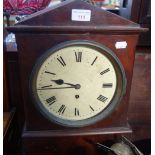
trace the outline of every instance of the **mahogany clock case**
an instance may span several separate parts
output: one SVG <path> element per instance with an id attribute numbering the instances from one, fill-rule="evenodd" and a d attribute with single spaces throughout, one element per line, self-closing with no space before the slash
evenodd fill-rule
<path id="1" fill-rule="evenodd" d="M 61 43 L 68 41 L 81 40 L 86 40 L 92 42 L 96 42 L 110 49 L 117 57 L 121 63 L 124 69 L 127 81 L 126 92 L 122 99 L 120 103 L 112 113 L 106 118 L 92 125 L 86 127 L 82 127 L 79 129 L 92 129 L 90 130 L 108 128 L 127 127 L 127 115 L 130 93 L 132 77 L 134 61 L 135 53 L 135 49 L 139 33 L 147 30 L 143 29 L 139 25 L 115 15 L 102 10 L 102 9 L 93 6 L 80 0 L 68 0 L 60 5 L 46 10 L 41 11 L 29 17 L 25 20 L 12 27 L 7 27 L 8 31 L 13 31 L 16 35 L 16 41 L 18 46 L 19 56 L 20 71 L 22 91 L 23 104 L 25 109 L 25 117 L 26 115 L 25 126 L 27 131 L 50 130 L 57 130 L 61 129 L 65 130 L 71 129 L 70 127 L 66 127 L 53 123 L 43 116 L 34 105 L 31 96 L 29 92 L 29 84 L 30 76 L 36 62 L 45 52 Z M 82 9 L 91 10 L 92 14 L 92 18 L 90 22 L 71 21 L 71 15 L 72 9 Z M 124 41 L 128 44 L 126 48 L 118 49 L 115 46 L 117 42 L 121 42 Z"/>

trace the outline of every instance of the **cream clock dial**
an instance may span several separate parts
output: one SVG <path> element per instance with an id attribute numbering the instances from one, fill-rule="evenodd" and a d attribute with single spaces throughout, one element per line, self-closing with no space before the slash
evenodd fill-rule
<path id="1" fill-rule="evenodd" d="M 125 77 L 122 66 L 117 58 L 113 54 L 109 53 L 108 49 L 91 42 L 85 41 L 73 41 L 61 44 L 45 53 L 38 61 L 33 71 L 32 76 L 32 91 L 34 95 L 35 102 L 39 108 L 42 113 L 51 120 L 64 125 L 73 126 L 78 126 L 87 125 L 95 122 L 109 115 L 117 104 L 122 96 L 123 92 L 123 86 Z"/>

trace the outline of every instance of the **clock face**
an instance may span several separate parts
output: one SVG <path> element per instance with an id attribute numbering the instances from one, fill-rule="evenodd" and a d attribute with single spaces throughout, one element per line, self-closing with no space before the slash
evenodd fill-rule
<path id="1" fill-rule="evenodd" d="M 44 113 L 50 120 L 55 121 L 64 125 L 79 126 L 84 125 L 95 122 L 105 116 L 113 110 L 107 108 L 112 104 L 113 109 L 118 101 L 114 101 L 114 98 L 120 98 L 122 94 L 117 94 L 118 87 L 123 80 L 123 76 L 119 75 L 121 70 L 119 65 L 115 58 L 111 55 L 104 49 L 98 47 L 94 44 L 89 45 L 89 42 L 80 42 L 71 42 L 60 45 L 59 46 L 48 51 L 38 62 L 33 72 L 32 77 L 32 83 L 33 87 L 32 89 L 34 96 L 35 103 L 41 108 L 38 109 Z"/>

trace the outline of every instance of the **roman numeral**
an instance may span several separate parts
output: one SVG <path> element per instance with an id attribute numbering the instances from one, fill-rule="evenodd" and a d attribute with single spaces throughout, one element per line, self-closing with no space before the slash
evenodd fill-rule
<path id="1" fill-rule="evenodd" d="M 82 52 L 75 52 L 76 63 L 77 62 L 81 62 L 82 60 Z"/>
<path id="2" fill-rule="evenodd" d="M 66 106 L 65 105 L 61 105 L 61 106 L 58 111 L 60 113 L 58 114 L 63 114 L 66 109 Z"/>
<path id="3" fill-rule="evenodd" d="M 103 88 L 112 88 L 113 84 L 111 83 L 104 83 L 103 86 Z"/>
<path id="4" fill-rule="evenodd" d="M 93 61 L 91 65 L 93 66 L 98 57 L 96 55 L 96 57 Z"/>
<path id="5" fill-rule="evenodd" d="M 44 72 L 48 74 L 56 75 L 57 74 L 47 71 Z"/>
<path id="6" fill-rule="evenodd" d="M 101 72 L 100 74 L 102 75 L 110 71 L 110 69 L 108 67 L 107 69 Z"/>
<path id="7" fill-rule="evenodd" d="M 102 95 L 99 95 L 99 97 L 97 99 L 102 102 L 105 102 L 108 98 Z"/>
<path id="8" fill-rule="evenodd" d="M 61 56 L 58 58 L 57 59 L 63 67 L 67 65 L 66 64 L 63 58 Z"/>
<path id="9" fill-rule="evenodd" d="M 79 111 L 76 107 L 75 110 L 75 116 L 79 116 Z"/>
<path id="10" fill-rule="evenodd" d="M 55 101 L 56 103 L 56 98 L 57 97 L 53 96 L 51 97 L 47 99 L 46 98 L 46 102 L 50 105 L 52 105 Z"/>
<path id="11" fill-rule="evenodd" d="M 89 106 L 92 111 L 93 111 L 95 110 L 91 107 L 93 106 Z"/>

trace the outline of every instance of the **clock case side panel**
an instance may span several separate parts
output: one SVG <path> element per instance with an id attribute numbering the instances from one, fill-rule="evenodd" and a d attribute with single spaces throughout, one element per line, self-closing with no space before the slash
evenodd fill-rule
<path id="1" fill-rule="evenodd" d="M 117 109 L 107 118 L 90 126 L 82 127 L 86 129 L 103 128 L 125 126 L 127 125 L 127 115 L 129 100 L 131 85 L 132 76 L 134 61 L 135 51 L 138 35 L 113 35 L 91 34 L 36 34 L 22 34 L 18 33 L 16 36 L 17 43 L 18 45 L 19 55 L 21 74 L 22 93 L 23 95 L 25 107 L 26 123 L 26 130 L 51 130 L 64 129 L 68 129 L 68 127 L 63 127 L 54 123 L 52 123 L 43 116 L 36 108 L 32 102 L 29 92 L 29 77 L 33 68 L 33 67 L 37 60 L 44 52 L 60 43 L 67 41 L 76 40 L 88 40 L 97 42 L 111 49 L 117 56 L 121 62 L 124 68 L 127 79 L 127 86 L 126 93 Z M 119 41 L 126 41 L 128 45 L 126 49 L 116 49 L 115 44 Z"/>

